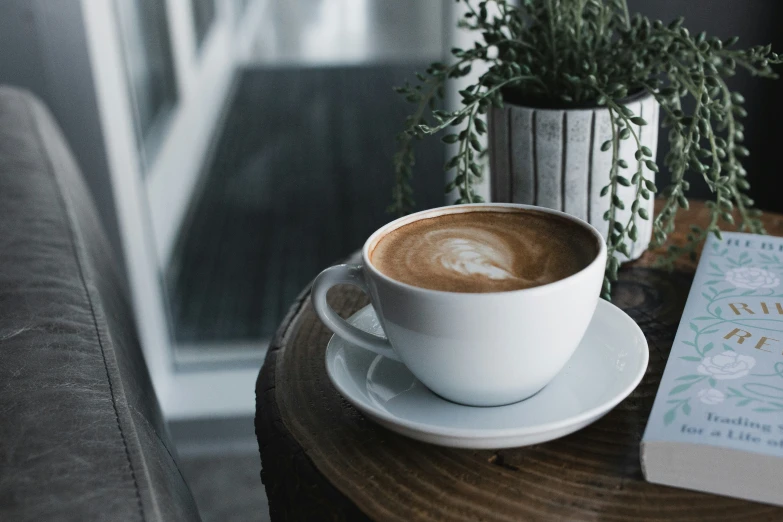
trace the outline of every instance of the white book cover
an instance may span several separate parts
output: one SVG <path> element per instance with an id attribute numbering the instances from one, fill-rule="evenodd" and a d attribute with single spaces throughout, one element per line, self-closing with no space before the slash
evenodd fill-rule
<path id="1" fill-rule="evenodd" d="M 783 505 L 783 238 L 737 233 L 724 233 L 722 241 L 710 235 L 705 245 L 641 444 L 641 463 L 646 479 L 651 482 Z"/>

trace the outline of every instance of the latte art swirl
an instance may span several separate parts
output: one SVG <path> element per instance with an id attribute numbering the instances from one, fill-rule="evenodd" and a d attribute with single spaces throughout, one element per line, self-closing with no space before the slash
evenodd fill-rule
<path id="1" fill-rule="evenodd" d="M 382 272 L 392 278 L 418 287 L 457 292 L 496 292 L 534 287 L 558 280 L 573 274 L 587 266 L 598 253 L 596 241 L 588 231 L 567 219 L 543 212 L 522 210 L 517 212 L 481 211 L 448 214 L 419 220 L 390 231 L 375 244 L 370 255 L 372 263 Z"/>
<path id="2" fill-rule="evenodd" d="M 489 233 L 472 229 L 446 229 L 429 232 L 423 236 L 422 240 L 430 245 L 433 252 L 431 262 L 440 264 L 444 268 L 468 277 L 481 275 L 495 280 L 516 278 L 512 273 L 513 267 L 513 252 L 498 238 L 494 237 Z M 414 262 L 416 256 L 410 254 L 406 259 L 409 267 Z"/>

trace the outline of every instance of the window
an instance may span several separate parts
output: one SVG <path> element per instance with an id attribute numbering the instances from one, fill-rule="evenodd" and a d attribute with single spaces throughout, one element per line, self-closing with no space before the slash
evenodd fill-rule
<path id="1" fill-rule="evenodd" d="M 191 0 L 196 45 L 199 50 L 215 18 L 215 5 L 214 0 Z"/>
<path id="2" fill-rule="evenodd" d="M 132 97 L 137 138 L 145 165 L 149 163 L 160 145 L 170 113 L 177 101 L 178 95 L 165 1 L 156 0 L 117 0 L 115 5 L 124 53 L 126 73 Z"/>

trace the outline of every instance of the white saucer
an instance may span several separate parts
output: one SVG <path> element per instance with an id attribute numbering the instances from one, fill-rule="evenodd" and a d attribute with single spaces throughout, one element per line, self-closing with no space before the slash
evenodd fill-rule
<path id="1" fill-rule="evenodd" d="M 418 440 L 445 446 L 476 449 L 493 449 L 524 446 L 548 441 L 567 435 L 597 420 L 630 394 L 639 383 L 647 367 L 649 354 L 646 339 L 637 324 L 619 308 L 601 299 L 585 336 L 563 370 L 541 392 L 526 400 L 510 405 L 495 407 L 471 407 L 450 402 L 434 394 L 418 381 L 403 364 L 357 347 L 335 335 L 330 340 L 326 353 L 326 370 L 333 384 L 342 395 L 366 416 L 389 429 Z M 372 306 L 367 306 L 352 316 L 348 321 L 367 331 L 383 335 Z"/>

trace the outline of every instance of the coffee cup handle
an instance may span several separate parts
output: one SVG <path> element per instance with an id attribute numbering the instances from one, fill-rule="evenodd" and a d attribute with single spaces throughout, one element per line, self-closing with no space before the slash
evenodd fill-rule
<path id="1" fill-rule="evenodd" d="M 315 310 L 322 322 L 335 333 L 347 341 L 373 352 L 396 361 L 400 361 L 387 339 L 370 333 L 353 326 L 341 317 L 328 305 L 326 297 L 329 289 L 336 284 L 349 284 L 358 287 L 369 295 L 369 289 L 365 280 L 361 266 L 344 264 L 330 267 L 320 273 L 315 279 L 312 289 L 312 299 Z"/>

